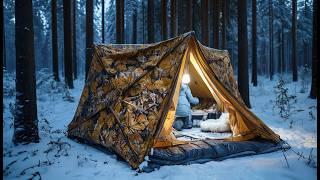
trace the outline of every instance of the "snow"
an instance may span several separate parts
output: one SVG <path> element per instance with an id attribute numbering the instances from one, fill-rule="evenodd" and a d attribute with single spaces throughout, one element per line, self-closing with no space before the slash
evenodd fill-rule
<path id="1" fill-rule="evenodd" d="M 290 94 L 297 96 L 297 101 L 292 104 L 291 115 L 288 120 L 282 120 L 277 110 L 273 108 L 275 97 L 273 89 L 277 82 L 277 78 L 271 81 L 263 77 L 258 77 L 259 86 L 255 87 L 250 86 L 250 98 L 253 112 L 259 117 L 270 127 L 292 146 L 292 150 L 312 160 L 308 165 L 308 159 L 299 158 L 293 151 L 289 150 L 285 152 L 289 167 L 288 167 L 282 151 L 260 155 L 230 159 L 219 162 L 212 161 L 202 164 L 164 166 L 150 173 L 138 173 L 126 163 L 118 160 L 115 155 L 107 154 L 85 144 L 78 143 L 67 138 L 65 134 L 67 126 L 73 117 L 84 85 L 83 76 L 74 82 L 75 88 L 67 91 L 61 83 L 56 83 L 51 79 L 41 82 L 41 77 L 37 77 L 37 84 L 38 112 L 40 143 L 14 146 L 12 142 L 13 128 L 13 118 L 15 94 L 14 89 L 14 76 L 4 72 L 4 82 L 3 143 L 3 175 L 4 179 L 26 179 L 30 178 L 39 179 L 39 175 L 43 179 L 143 179 L 242 179 L 317 179 L 316 168 L 312 167 L 317 160 L 316 151 L 317 153 L 316 101 L 308 98 L 309 89 L 304 93 L 300 93 L 301 82 L 291 82 L 291 76 L 285 76 L 286 82 Z M 195 132 L 200 128 L 190 129 L 197 135 L 202 135 Z M 292 120 L 292 128 L 289 127 Z M 309 155 L 312 149 L 312 156 Z"/>

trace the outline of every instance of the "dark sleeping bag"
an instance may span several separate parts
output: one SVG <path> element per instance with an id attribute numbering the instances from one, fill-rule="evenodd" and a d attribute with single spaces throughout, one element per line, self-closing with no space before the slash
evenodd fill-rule
<path id="1" fill-rule="evenodd" d="M 178 165 L 182 164 L 203 163 L 214 160 L 215 161 L 219 161 L 235 157 L 245 156 L 266 153 L 276 151 L 281 149 L 284 141 L 278 143 L 274 143 L 266 140 L 255 140 L 236 142 L 227 142 L 220 140 L 215 140 L 212 139 L 208 140 L 202 140 L 192 141 L 187 144 L 180 145 L 164 148 L 154 148 L 152 155 L 149 155 L 149 161 L 148 165 L 151 169 L 159 167 L 163 165 Z"/>

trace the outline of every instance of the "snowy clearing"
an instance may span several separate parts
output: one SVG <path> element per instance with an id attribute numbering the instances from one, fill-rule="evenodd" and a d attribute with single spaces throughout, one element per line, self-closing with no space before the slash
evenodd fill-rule
<path id="1" fill-rule="evenodd" d="M 38 111 L 40 143 L 34 144 L 14 146 L 12 142 L 13 128 L 13 113 L 15 96 L 14 87 L 14 76 L 4 72 L 4 114 L 3 131 L 4 135 L 3 164 L 3 179 L 26 179 L 30 178 L 39 179 L 80 179 L 181 179 L 268 179 L 317 179 L 316 167 L 317 155 L 316 100 L 308 99 L 309 89 L 300 94 L 301 82 L 291 83 L 291 76 L 286 76 L 286 82 L 285 86 L 289 88 L 289 94 L 296 96 L 296 102 L 292 103 L 289 119 L 285 121 L 280 118 L 278 111 L 274 107 L 275 95 L 273 87 L 277 84 L 278 78 L 272 81 L 260 76 L 258 80 L 258 87 L 250 87 L 250 96 L 252 111 L 293 147 L 285 153 L 289 166 L 288 167 L 282 151 L 267 154 L 231 159 L 219 162 L 212 161 L 204 164 L 165 166 L 150 173 L 138 173 L 130 168 L 129 164 L 117 160 L 115 155 L 109 155 L 85 144 L 80 144 L 67 138 L 65 134 L 67 126 L 72 119 L 79 101 L 84 83 L 83 77 L 75 81 L 75 89 L 69 91 L 64 88 L 63 83 L 56 83 L 44 74 L 38 75 L 37 85 Z M 306 159 L 301 158 L 291 150 L 303 155 Z"/>

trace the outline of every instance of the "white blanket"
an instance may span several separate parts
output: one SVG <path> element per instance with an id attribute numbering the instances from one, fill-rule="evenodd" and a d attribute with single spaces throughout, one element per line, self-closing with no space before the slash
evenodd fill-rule
<path id="1" fill-rule="evenodd" d="M 229 113 L 222 113 L 219 119 L 209 119 L 205 121 L 200 122 L 200 125 L 201 131 L 209 132 L 207 131 L 214 132 L 229 132 L 231 131 L 229 123 Z"/>

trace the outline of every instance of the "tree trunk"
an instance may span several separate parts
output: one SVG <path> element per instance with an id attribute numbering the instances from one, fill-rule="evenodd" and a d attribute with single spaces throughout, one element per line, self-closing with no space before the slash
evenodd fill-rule
<path id="1" fill-rule="evenodd" d="M 137 43 L 137 9 L 134 7 L 132 18 L 132 22 L 133 20 L 132 24 L 133 32 L 132 39 L 132 43 L 135 44 Z"/>
<path id="2" fill-rule="evenodd" d="M 281 72 L 284 73 L 285 71 L 285 43 L 284 28 L 284 22 L 282 22 L 281 29 Z"/>
<path id="3" fill-rule="evenodd" d="M 186 16 L 186 20 L 187 18 L 186 22 L 187 26 L 186 24 L 187 31 L 193 31 L 193 0 L 187 0 L 187 5 L 186 12 L 187 10 Z"/>
<path id="4" fill-rule="evenodd" d="M 252 80 L 253 86 L 257 86 L 257 41 L 257 29 L 256 12 L 256 0 L 252 0 Z"/>
<path id="5" fill-rule="evenodd" d="M 251 107 L 249 99 L 249 85 L 248 64 L 248 50 L 247 29 L 247 4 L 246 0 L 241 0 L 243 1 L 238 1 L 238 85 L 240 93 L 245 103 L 249 108 Z"/>
<path id="6" fill-rule="evenodd" d="M 209 45 L 209 40 L 208 23 L 208 0 L 201 0 L 201 9 L 202 13 L 201 28 L 201 37 L 202 37 L 201 39 L 203 44 L 207 46 Z"/>
<path id="7" fill-rule="evenodd" d="M 5 30 L 3 26 L 2 30 L 3 28 L 3 34 L 2 32 L 3 36 L 2 38 L 3 38 L 2 48 L 3 50 L 3 56 L 2 57 L 3 59 L 2 60 L 4 69 L 7 69 L 6 56 L 6 49 L 5 34 Z M 3 25 L 4 27 L 4 23 L 2 23 Z"/>
<path id="8" fill-rule="evenodd" d="M 297 0 L 292 0 L 292 69 L 293 77 L 293 81 L 297 81 L 298 79 L 297 72 L 297 68 L 296 51 L 296 26 L 297 26 L 296 22 L 297 14 L 296 16 L 297 6 Z"/>
<path id="9" fill-rule="evenodd" d="M 263 74 L 267 74 L 266 64 L 267 60 L 266 55 L 266 42 L 265 39 L 262 43 L 262 48 L 261 46 L 262 52 L 261 69 L 261 73 Z"/>
<path id="10" fill-rule="evenodd" d="M 72 10 L 71 12 L 72 4 L 71 6 L 72 1 L 70 0 L 71 1 L 64 0 L 63 3 L 63 7 L 64 27 L 64 68 L 65 82 L 68 87 L 68 88 L 72 89 L 73 87 L 73 78 L 72 65 L 73 59 L 72 52 L 73 54 L 72 40 L 73 42 L 72 33 Z"/>
<path id="11" fill-rule="evenodd" d="M 319 87 L 319 75 L 318 71 L 319 63 L 318 44 L 316 43 L 319 43 L 318 35 L 319 29 L 318 19 L 319 13 L 318 9 L 319 5 L 319 1 L 315 0 L 313 2 L 313 28 L 312 47 L 312 81 L 311 85 L 310 98 L 314 99 L 317 98 L 319 99 L 319 92 L 320 94 Z M 319 116 L 319 112 L 318 113 L 318 118 Z M 318 110 L 319 111 L 319 107 Z"/>
<path id="12" fill-rule="evenodd" d="M 170 24 L 170 28 L 171 38 L 175 37 L 176 35 L 177 37 L 177 29 L 176 22 L 177 24 L 176 17 L 176 0 L 170 0 L 170 12 L 171 10 L 170 14 L 171 12 Z"/>
<path id="13" fill-rule="evenodd" d="M 105 41 L 105 1 L 103 0 L 101 1 L 102 5 L 101 13 L 102 19 L 102 31 L 101 29 L 102 35 L 102 43 L 106 42 Z"/>
<path id="14" fill-rule="evenodd" d="M 213 12 L 213 37 L 214 35 L 213 42 L 213 47 L 217 49 L 219 48 L 219 21 L 220 17 L 219 19 L 220 7 L 219 9 L 220 0 L 213 0 L 212 6 Z"/>
<path id="15" fill-rule="evenodd" d="M 277 69 L 279 74 L 282 74 L 281 69 L 281 61 L 282 63 L 281 56 L 282 58 L 281 52 L 281 48 L 282 50 L 281 45 L 281 41 L 282 43 L 281 38 L 281 30 L 279 30 L 278 33 L 278 59 L 277 63 L 278 61 L 278 65 Z"/>
<path id="16" fill-rule="evenodd" d="M 87 78 L 87 76 L 91 63 L 93 52 L 93 1 L 89 0 L 87 1 L 86 2 L 86 70 L 85 74 Z"/>
<path id="17" fill-rule="evenodd" d="M 161 22 L 162 26 L 162 30 L 161 32 L 162 36 L 162 40 L 166 40 L 167 38 L 167 10 L 166 6 L 167 6 L 166 0 L 161 0 L 162 12 L 162 22 L 161 20 L 162 24 Z"/>
<path id="18" fill-rule="evenodd" d="M 3 49 L 3 53 L 2 57 L 3 59 L 1 61 L 3 64 L 4 69 L 7 69 L 6 62 L 6 55 L 5 40 L 5 32 L 4 17 L 4 10 L 3 3 L 4 3 L 2 0 L 1 5 L 1 16 L 2 14 L 1 23 L 1 30 L 3 35 L 2 36 L 3 40 L 2 38 L 3 42 L 2 40 L 2 46 L 1 48 Z"/>
<path id="19" fill-rule="evenodd" d="M 22 143 L 39 142 L 37 113 L 36 94 L 35 69 L 34 46 L 33 12 L 32 5 L 32 0 L 15 0 L 15 28 L 16 64 L 16 108 L 14 122 L 14 136 L 13 141 L 15 144 Z"/>
<path id="20" fill-rule="evenodd" d="M 145 42 L 145 10 L 144 1 L 143 0 L 141 1 L 142 5 L 142 41 L 144 45 Z"/>
<path id="21" fill-rule="evenodd" d="M 72 33 L 73 37 L 73 43 L 72 41 L 73 45 L 73 71 L 74 79 L 77 79 L 78 72 L 77 69 L 77 48 L 76 50 L 77 45 L 76 38 L 77 40 L 76 29 L 77 29 L 76 26 L 76 21 L 77 13 L 76 15 L 77 10 L 77 6 L 76 1 L 78 0 L 73 0 L 73 17 L 72 15 L 73 23 L 73 30 L 72 28 L 73 34 Z"/>
<path id="22" fill-rule="evenodd" d="M 228 0 L 224 0 L 226 5 L 226 14 L 225 12 L 226 16 L 226 27 L 227 31 L 230 23 L 230 11 L 229 13 L 230 7 L 230 1 Z"/>
<path id="23" fill-rule="evenodd" d="M 225 49 L 227 48 L 226 41 L 226 16 L 227 6 L 226 2 L 227 4 L 226 0 L 223 0 L 222 3 L 222 36 L 221 34 L 222 38 L 222 47 L 220 48 Z"/>
<path id="24" fill-rule="evenodd" d="M 307 63 L 307 44 L 306 40 L 303 40 L 303 53 L 304 51 L 303 56 L 304 56 L 303 61 L 303 66 L 309 65 Z"/>
<path id="25" fill-rule="evenodd" d="M 148 27 L 147 26 L 148 32 L 148 43 L 153 43 L 154 41 L 154 35 L 155 37 L 154 30 L 154 4 L 153 0 L 148 0 L 148 6 L 147 10 L 148 8 L 147 15 L 148 13 L 147 17 L 147 21 Z"/>
<path id="26" fill-rule="evenodd" d="M 270 47 L 269 52 L 269 70 L 270 80 L 274 79 L 273 78 L 273 73 L 274 75 L 273 69 L 274 71 L 273 66 L 273 5 L 272 0 L 269 0 L 269 49 Z"/>
<path id="27" fill-rule="evenodd" d="M 177 2 L 177 25 L 178 23 L 177 28 L 178 33 L 180 36 L 183 32 L 184 34 L 185 27 L 185 23 L 183 19 L 183 14 L 184 6 L 183 8 L 184 4 L 184 3 L 182 2 L 186 0 L 177 0 L 178 4 Z"/>
<path id="28" fill-rule="evenodd" d="M 285 69 L 286 67 L 286 72 L 290 71 L 292 66 L 290 66 L 291 58 L 291 51 L 290 53 L 291 43 L 290 39 L 291 38 L 287 38 L 286 43 L 287 44 L 286 49 L 286 55 L 287 53 L 286 57 L 286 61 L 285 66 L 286 64 Z M 289 32 L 290 36 L 291 36 L 291 35 Z M 287 36 L 289 37 L 289 35 Z"/>
<path id="29" fill-rule="evenodd" d="M 116 43 L 119 44 L 123 44 L 124 42 L 124 0 L 116 0 Z"/>
<path id="30" fill-rule="evenodd" d="M 59 81 L 59 74 L 58 57 L 58 50 L 57 33 L 57 4 L 57 0 L 52 0 L 51 3 L 52 22 L 52 64 L 54 79 L 57 81 Z"/>

